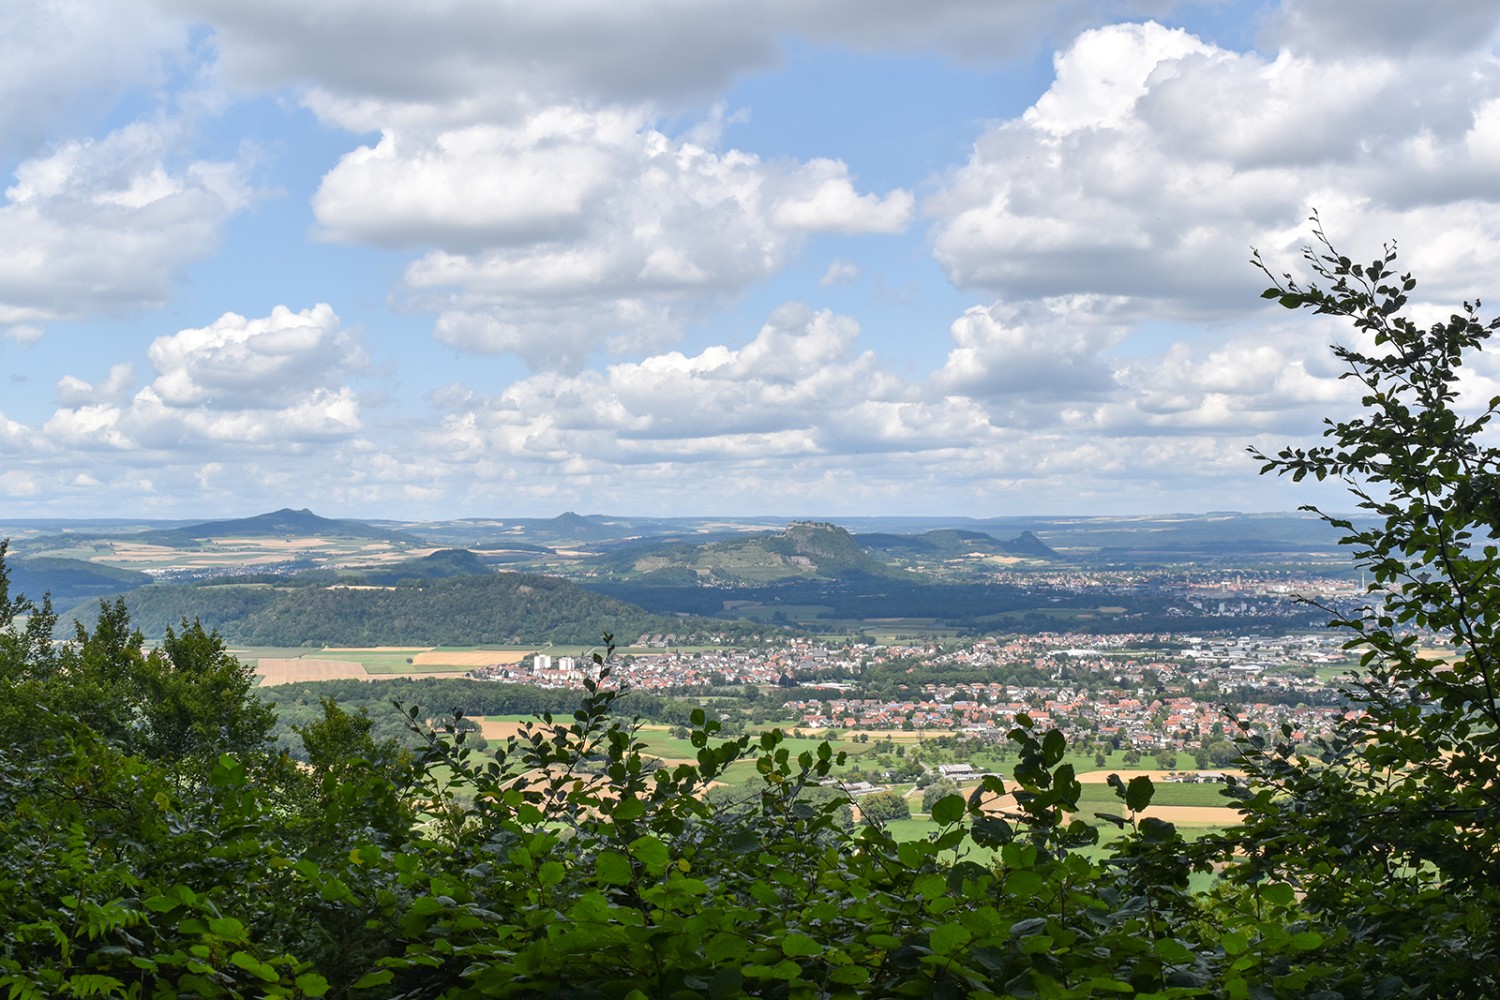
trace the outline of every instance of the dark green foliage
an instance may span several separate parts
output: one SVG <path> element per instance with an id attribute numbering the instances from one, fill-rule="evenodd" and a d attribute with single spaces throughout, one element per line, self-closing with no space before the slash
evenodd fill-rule
<path id="1" fill-rule="evenodd" d="M 1424 330 L 1402 313 L 1416 280 L 1397 271 L 1394 246 L 1367 265 L 1342 256 L 1317 229 L 1317 245 L 1305 257 L 1327 289 L 1283 277 L 1264 294 L 1286 306 L 1349 319 L 1360 339 L 1332 350 L 1364 392 L 1360 416 L 1326 424 L 1327 445 L 1260 456 L 1266 472 L 1345 481 L 1363 511 L 1379 519 L 1358 527 L 1351 519 L 1323 514 L 1371 577 L 1368 603 L 1355 615 L 1337 615 L 1331 625 L 1348 633 L 1347 648 L 1360 653 L 1362 670 L 1351 691 L 1365 711 L 1307 756 L 1285 728 L 1278 740 L 1252 736 L 1243 743 L 1252 780 L 1245 828 L 1232 839 L 1247 859 L 1231 873 L 1235 882 L 1251 888 L 1268 875 L 1291 882 L 1313 926 L 1329 938 L 1329 980 L 1372 996 L 1491 997 L 1500 987 L 1500 783 L 1500 552 L 1500 453 L 1488 428 L 1500 402 L 1461 399 L 1461 368 L 1500 326 L 1500 320 L 1480 321 L 1477 302 Z M 1422 652 L 1429 642 L 1450 648 L 1459 657 L 1449 665 Z"/>
<path id="2" fill-rule="evenodd" d="M 922 800 L 922 811 L 930 814 L 935 803 L 943 798 L 961 793 L 959 786 L 948 777 L 940 777 L 923 789 Z"/>
<path id="3" fill-rule="evenodd" d="M 732 591 L 697 584 L 681 585 L 652 575 L 655 584 L 641 580 L 586 583 L 585 588 L 661 614 L 730 615 L 724 608 L 725 597 L 770 606 L 826 606 L 827 616 L 837 620 L 874 622 L 894 618 L 927 618 L 943 624 L 993 631 L 1027 633 L 1058 630 L 1059 620 L 1047 612 L 1084 612 L 1091 617 L 1070 619 L 1067 628 L 1080 632 L 1157 631 L 1189 632 L 1223 630 L 1224 619 L 1212 616 L 1185 617 L 1165 595 L 1112 592 L 1108 601 L 1126 608 L 1120 615 L 1100 614 L 1098 595 L 1082 595 L 1066 589 L 991 583 L 935 584 L 851 570 L 836 579 L 791 579 L 764 586 L 735 586 Z M 1252 631 L 1271 626 L 1282 629 L 1300 622 L 1315 623 L 1317 616 L 1277 605 L 1273 613 L 1240 615 L 1235 626 Z"/>
<path id="4" fill-rule="evenodd" d="M 274 719 L 271 709 L 250 695 L 253 680 L 248 669 L 227 652 L 219 634 L 205 629 L 200 622 L 183 620 L 178 631 L 168 628 L 159 648 L 141 659 L 135 667 L 138 704 L 132 714 L 131 732 L 119 741 L 122 748 L 161 763 L 181 782 L 198 783 L 216 766 L 220 756 L 229 753 L 246 762 L 266 753 Z"/>
<path id="5" fill-rule="evenodd" d="M 276 744 L 301 760 L 305 755 L 300 730 L 324 718 L 324 700 L 332 701 L 345 712 L 370 720 L 370 736 L 378 742 L 391 741 L 413 748 L 421 741 L 409 728 L 410 719 L 392 709 L 393 702 L 421 705 L 448 715 L 455 713 L 467 718 L 500 715 L 539 715 L 549 712 L 566 716 L 577 706 L 577 692 L 494 682 L 478 683 L 456 678 L 416 678 L 368 681 L 352 680 L 305 682 L 256 689 L 255 695 L 273 708 L 278 718 L 271 734 Z M 624 703 L 633 717 L 676 725 L 686 723 L 695 705 L 645 691 L 631 691 Z"/>
<path id="6" fill-rule="evenodd" d="M 115 594 L 125 589 L 142 586 L 151 583 L 151 576 L 137 571 L 117 568 L 76 559 L 60 558 L 30 558 L 16 561 L 11 568 L 13 585 L 19 591 L 32 594 L 50 593 L 55 601 L 65 606 L 78 602 Z"/>
<path id="7" fill-rule="evenodd" d="M 368 718 L 324 701 L 321 718 L 300 728 L 310 765 L 299 770 L 251 745 L 198 769 L 212 734 L 174 725 L 175 712 L 137 738 L 128 699 L 115 719 L 101 709 L 90 725 L 62 713 L 28 746 L 7 739 L 0 760 L 0 913 L 0 982 L 12 995 L 464 997 L 516 996 L 1085 995 L 1104 990 L 1189 995 L 1212 978 L 1217 948 L 1187 921 L 1174 929 L 1167 917 L 1193 909 L 1174 886 L 1140 888 L 1143 866 L 1181 846 L 1169 830 L 1130 829 L 1130 868 L 1089 861 L 1071 852 L 1091 831 L 1066 817 L 1079 795 L 1058 734 L 1013 733 L 1021 751 L 1017 817 L 996 816 L 985 797 L 1008 790 L 992 777 L 975 796 L 943 795 L 929 806 L 939 829 L 930 839 L 899 843 L 878 827 L 847 826 L 847 800 L 826 782 L 842 758 L 827 745 L 793 756 L 777 732 L 725 741 L 701 710 L 686 720 L 697 761 L 663 769 L 642 756 L 635 728 L 614 713 L 619 694 L 593 686 L 570 717 L 548 716 L 493 755 L 473 751 L 462 717 L 424 736 L 415 762 L 373 738 Z M 36 688 L 8 673 L 6 695 L 61 699 L 74 683 L 93 683 L 102 663 L 149 691 L 169 665 L 171 684 L 201 685 L 252 723 L 259 716 L 252 698 L 235 708 L 220 643 L 196 624 L 174 631 L 150 668 L 124 609 L 113 605 Z M 740 757 L 754 757 L 760 782 L 727 800 L 702 793 Z M 999 853 L 995 865 L 964 859 L 974 845 Z M 7 629 L 7 652 L 22 650 L 24 636 Z M 419 731 L 422 709 L 403 710 Z"/>
<path id="8" fill-rule="evenodd" d="M 861 820 L 867 823 L 882 824 L 890 821 L 910 819 L 911 814 L 910 809 L 903 795 L 893 790 L 873 792 L 858 799 Z"/>
<path id="9" fill-rule="evenodd" d="M 372 736 L 373 723 L 366 711 L 361 709 L 353 713 L 345 711 L 333 699 L 324 697 L 321 701 L 322 718 L 295 729 L 302 742 L 307 761 L 316 774 L 337 774 L 368 769 L 378 772 L 393 772 L 399 762 L 406 756 L 396 742 L 390 739 L 378 741 Z"/>

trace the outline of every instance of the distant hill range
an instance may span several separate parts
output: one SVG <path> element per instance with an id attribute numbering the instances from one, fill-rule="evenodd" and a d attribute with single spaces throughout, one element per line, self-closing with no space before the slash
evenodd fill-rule
<path id="1" fill-rule="evenodd" d="M 651 541 L 613 551 L 603 564 L 617 575 L 644 583 L 678 586 L 699 583 L 764 583 L 784 579 L 809 578 L 835 579 L 853 574 L 884 575 L 891 569 L 862 548 L 845 529 L 825 522 L 793 521 L 781 532 L 749 534 L 724 540 L 698 543 Z"/>
<path id="2" fill-rule="evenodd" d="M 1007 555 L 1031 559 L 1056 560 L 1062 557 L 1029 530 L 1023 531 L 1014 539 L 1003 541 L 983 532 L 954 529 L 938 529 L 915 535 L 876 533 L 852 535 L 853 541 L 866 548 L 894 555 L 957 556 L 967 554 Z"/>
<path id="3" fill-rule="evenodd" d="M 277 511 L 245 518 L 213 521 L 172 529 L 168 532 L 196 540 L 219 537 L 250 538 L 332 536 L 348 538 L 366 538 L 384 541 L 420 544 L 421 539 L 408 533 L 375 526 L 365 521 L 328 519 L 315 514 L 309 509 L 283 508 Z"/>
<path id="4" fill-rule="evenodd" d="M 569 547 L 610 542 L 639 537 L 643 534 L 660 534 L 662 529 L 642 528 L 637 519 L 611 517 L 600 515 L 582 515 L 569 511 L 552 518 L 472 518 L 430 523 L 412 523 L 408 527 L 427 537 L 451 545 L 477 549 L 498 549 L 550 551 L 553 546 Z M 654 526 L 657 519 L 646 519 L 645 523 Z"/>
<path id="5" fill-rule="evenodd" d="M 49 554 L 92 539 L 125 540 L 196 549 L 211 538 L 315 536 L 376 539 L 482 551 L 547 554 L 557 547 L 599 553 L 657 543 L 707 543 L 780 533 L 787 523 L 826 523 L 828 519 L 771 517 L 636 517 L 568 512 L 549 518 L 469 518 L 436 522 L 336 520 L 288 508 L 254 517 L 199 522 L 134 520 L 0 519 L 0 536 L 13 538 L 12 556 Z M 1107 558 L 1175 559 L 1263 554 L 1337 553 L 1339 533 L 1308 513 L 1249 514 L 1233 512 L 1139 516 L 841 517 L 836 522 L 872 553 L 897 549 L 958 552 L 966 545 L 985 546 L 991 538 L 1020 556 L 1028 553 L 1016 545 L 1030 533 L 1055 552 L 1072 559 Z M 1047 557 L 1039 548 L 1031 554 Z"/>
<path id="6" fill-rule="evenodd" d="M 255 538 L 276 539 L 318 537 L 374 540 L 404 545 L 423 545 L 424 540 L 413 534 L 380 526 L 367 521 L 328 519 L 315 514 L 306 508 L 298 510 L 285 509 L 245 518 L 208 521 L 194 524 L 139 528 L 138 524 L 124 523 L 118 531 L 68 530 L 67 522 L 45 521 L 49 528 L 63 527 L 63 532 L 27 538 L 17 548 L 26 552 L 66 550 L 97 542 L 121 542 L 152 545 L 187 551 L 201 550 L 206 542 L 220 538 Z M 95 522 L 81 522 L 87 528 L 98 529 Z"/>
<path id="7" fill-rule="evenodd" d="M 195 522 L 20 520 L 0 521 L 0 538 L 11 536 L 10 564 L 31 563 L 15 587 L 34 598 L 51 590 L 57 606 L 130 588 L 145 581 L 135 570 L 147 566 L 156 578 L 201 580 L 211 575 L 266 573 L 261 583 L 277 583 L 291 573 L 322 570 L 325 584 L 359 572 L 370 585 L 387 586 L 404 579 L 433 580 L 483 574 L 497 567 L 557 575 L 591 583 L 616 582 L 637 587 L 718 589 L 867 578 L 950 583 L 991 581 L 999 574 L 1057 562 L 1105 568 L 1165 565 L 1347 567 L 1349 554 L 1337 545 L 1338 533 L 1309 514 L 1246 514 L 1230 512 L 1108 517 L 855 517 L 838 519 L 747 517 L 636 517 L 567 512 L 551 518 L 472 518 L 429 522 L 332 519 L 305 509 L 285 508 L 251 517 Z M 315 538 L 327 544 L 289 545 L 290 540 Z M 435 548 L 429 562 L 408 557 Z"/>
<path id="8" fill-rule="evenodd" d="M 1028 530 L 1008 542 L 982 532 L 940 528 L 917 535 L 886 533 L 851 535 L 846 529 L 826 522 L 793 521 L 781 532 L 748 534 L 710 542 L 679 542 L 645 541 L 611 552 L 602 565 L 618 578 L 664 586 L 689 586 L 696 584 L 759 584 L 792 579 L 841 579 L 857 576 L 885 577 L 906 572 L 895 565 L 905 559 L 939 560 L 974 555 L 1008 556 L 1029 560 L 1059 560 L 1061 556 Z"/>

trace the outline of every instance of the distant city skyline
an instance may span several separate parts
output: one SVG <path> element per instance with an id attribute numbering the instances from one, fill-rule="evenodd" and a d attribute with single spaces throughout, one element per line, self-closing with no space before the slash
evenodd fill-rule
<path id="1" fill-rule="evenodd" d="M 1308 501 L 1350 509 L 1338 489 L 1263 478 L 1244 450 L 1315 442 L 1324 417 L 1352 414 L 1359 399 L 1326 350 L 1347 329 L 1261 301 L 1252 246 L 1277 270 L 1298 270 L 1312 210 L 1344 252 L 1368 258 L 1393 238 L 1418 280 L 1416 316 L 1444 317 L 1466 299 L 1500 296 L 1500 8 L 1480 0 L 1443 4 L 1132 0 L 650 1 L 634 4 L 263 0 L 15 0 L 0 13 L 0 510 L 7 517 L 230 518 L 288 506 L 344 518 L 548 517 L 569 510 L 629 515 L 763 514 L 996 516 L 1289 510 Z M 1500 364 L 1482 356 L 1468 366 L 1471 395 L 1500 395 Z"/>

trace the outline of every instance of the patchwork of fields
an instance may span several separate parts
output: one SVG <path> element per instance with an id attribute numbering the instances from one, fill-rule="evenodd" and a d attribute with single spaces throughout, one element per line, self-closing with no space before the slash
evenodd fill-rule
<path id="1" fill-rule="evenodd" d="M 1098 813 L 1125 815 L 1124 806 L 1107 783 L 1110 773 L 1118 773 L 1126 780 L 1142 774 L 1152 778 L 1155 788 L 1152 804 L 1137 817 L 1151 817 L 1191 828 L 1193 835 L 1235 825 L 1239 820 L 1230 800 L 1222 795 L 1223 784 L 1173 782 L 1164 780 L 1171 772 L 1150 768 L 1122 767 L 1108 770 L 1081 771 L 1077 777 L 1084 788 L 1079 801 L 1079 814 L 1094 822 Z M 641 727 L 637 736 L 646 746 L 646 754 L 668 765 L 695 761 L 697 752 L 688 739 L 673 735 L 667 726 L 648 724 Z M 938 830 L 921 810 L 922 790 L 909 782 L 891 786 L 907 798 L 913 819 L 899 822 L 902 836 L 925 836 Z M 537 721 L 527 716 L 493 716 L 477 718 L 486 739 L 500 740 L 519 735 L 526 723 Z M 835 751 L 848 753 L 849 765 L 859 764 L 861 757 L 874 755 L 871 744 L 854 741 L 854 731 L 841 731 L 830 741 Z M 750 755 L 732 765 L 721 779 L 723 784 L 736 785 L 758 777 L 754 764 L 756 743 L 753 736 Z M 804 751 L 816 751 L 821 739 L 788 737 L 782 744 L 794 757 Z M 1015 800 L 1008 795 L 992 804 L 996 808 L 1015 811 Z M 978 785 L 977 781 L 960 782 L 961 791 L 966 794 Z M 1096 821 L 1107 831 L 1115 829 L 1107 822 Z"/>
<path id="2" fill-rule="evenodd" d="M 530 653 L 529 649 L 502 649 L 379 646 L 363 648 L 327 648 L 303 651 L 274 648 L 241 647 L 230 650 L 243 661 L 252 664 L 262 687 L 305 681 L 347 679 L 380 679 L 461 676 L 474 668 L 488 665 L 516 663 Z"/>

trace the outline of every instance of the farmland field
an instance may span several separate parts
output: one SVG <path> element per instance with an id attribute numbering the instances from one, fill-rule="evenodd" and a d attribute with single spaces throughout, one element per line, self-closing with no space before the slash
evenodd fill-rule
<path id="1" fill-rule="evenodd" d="M 420 667 L 439 664 L 453 666 L 484 666 L 492 664 L 512 664 L 521 662 L 529 653 L 523 651 L 451 650 L 434 649 L 417 653 L 412 659 L 413 665 Z"/>
<path id="2" fill-rule="evenodd" d="M 520 652 L 480 652 L 471 647 L 458 650 L 415 646 L 403 647 L 331 648 L 314 649 L 291 647 L 233 647 L 229 651 L 245 663 L 269 666 L 272 660 L 280 673 L 301 671 L 307 675 L 297 679 L 310 680 L 357 676 L 361 678 L 380 677 L 460 675 L 480 664 L 495 662 L 516 662 L 524 654 Z M 321 667 L 317 664 L 356 664 L 360 669 L 358 674 L 348 672 L 346 667 Z M 292 663 L 304 663 L 305 667 L 293 668 Z"/>
<path id="3" fill-rule="evenodd" d="M 488 740 L 502 740 L 519 735 L 524 724 L 539 722 L 534 717 L 527 715 L 517 715 L 513 716 L 478 716 L 473 719 L 480 727 L 482 735 Z"/>
<path id="4" fill-rule="evenodd" d="M 355 661 L 324 659 L 313 660 L 302 658 L 272 658 L 266 657 L 259 660 L 255 669 L 261 687 L 268 687 L 284 684 L 312 681 L 355 679 L 364 680 L 370 679 L 363 665 Z"/>
<path id="5" fill-rule="evenodd" d="M 477 650 L 472 647 L 454 648 L 417 646 L 410 647 L 328 648 L 305 654 L 310 658 L 328 658 L 351 659 L 361 662 L 370 674 L 385 676 L 400 674 L 432 675 L 461 674 L 475 667 L 495 663 L 518 663 L 530 650 Z"/>
<path id="6" fill-rule="evenodd" d="M 1152 800 L 1152 814 L 1159 807 L 1226 808 L 1232 802 L 1221 794 L 1224 785 L 1216 783 L 1206 784 L 1168 783 L 1153 779 L 1155 791 Z M 1114 811 L 1122 811 L 1123 805 L 1108 785 L 1093 783 L 1082 783 L 1083 791 L 1079 801 L 1081 806 L 1091 809 L 1108 808 Z M 1123 779 L 1128 780 L 1129 776 L 1122 774 Z"/>

